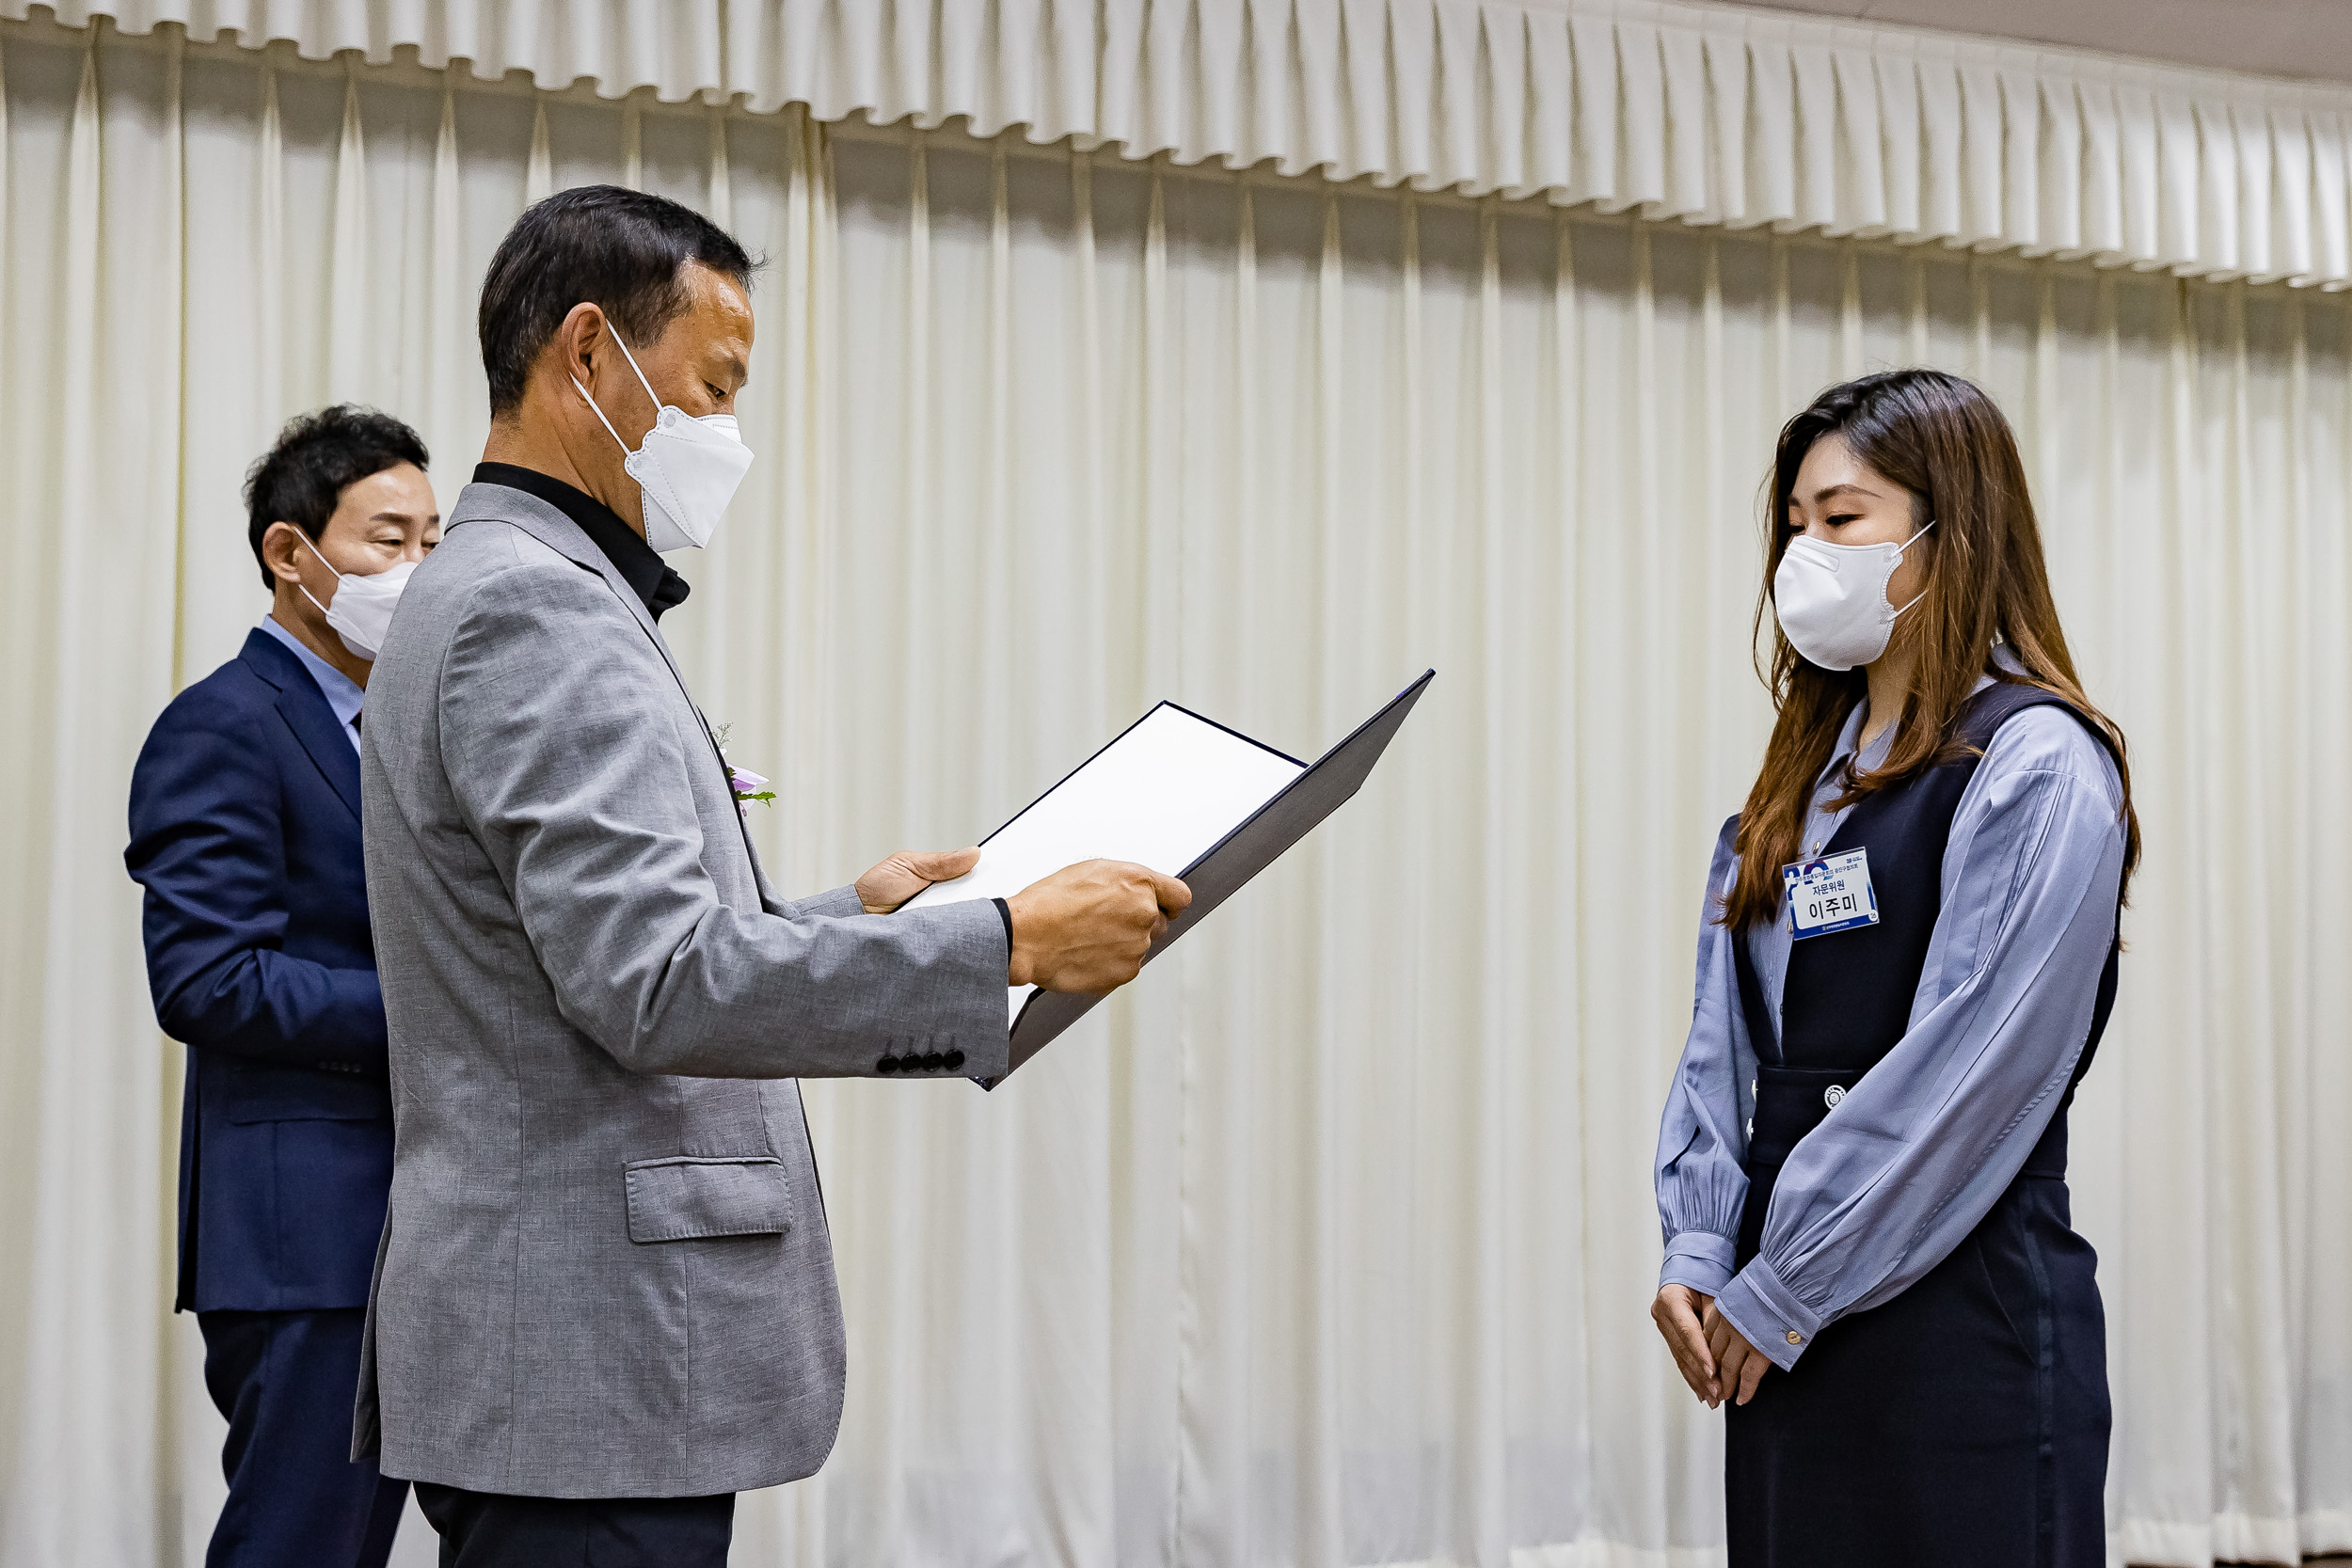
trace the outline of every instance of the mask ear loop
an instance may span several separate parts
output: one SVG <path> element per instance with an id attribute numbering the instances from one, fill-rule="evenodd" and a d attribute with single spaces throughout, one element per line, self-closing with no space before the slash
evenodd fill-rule
<path id="1" fill-rule="evenodd" d="M 573 374 L 571 382 L 627 456 L 634 454 L 578 377 Z M 606 325 L 616 344 L 622 348 L 625 356 L 657 409 L 657 423 L 659 419 L 659 411 L 663 405 L 644 376 L 626 343 L 608 319 Z"/>
<path id="2" fill-rule="evenodd" d="M 325 560 L 297 525 L 296 531 L 299 542 L 335 576 L 340 583 L 343 575 Z M 310 601 L 324 617 L 330 613 L 326 606 L 318 600 L 297 576 L 296 582 L 297 589 Z"/>
<path id="3" fill-rule="evenodd" d="M 618 434 L 593 397 L 575 374 L 570 378 L 574 387 L 627 456 L 635 455 Z"/>
<path id="4" fill-rule="evenodd" d="M 607 328 L 611 331 L 616 344 L 622 348 L 625 356 L 657 409 L 657 416 L 660 407 L 664 406 L 660 398 L 654 390 L 639 367 L 627 344 L 608 318 Z"/>
<path id="5" fill-rule="evenodd" d="M 1898 548 L 1899 557 L 1914 542 L 1934 527 L 1936 520 L 1931 518 L 1929 523 L 1925 525 Z M 1927 591 L 1923 589 L 1921 594 L 1896 610 L 1890 620 L 1896 619 L 1923 600 Z"/>

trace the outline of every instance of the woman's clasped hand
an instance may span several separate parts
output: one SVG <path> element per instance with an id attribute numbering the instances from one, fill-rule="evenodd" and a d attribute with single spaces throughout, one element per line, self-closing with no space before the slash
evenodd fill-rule
<path id="1" fill-rule="evenodd" d="M 1660 1290 L 1650 1311 L 1654 1323 L 1673 1354 L 1677 1369 L 1693 1394 L 1712 1410 L 1720 1405 L 1728 1388 L 1735 1403 L 1746 1404 L 1772 1366 L 1718 1309 L 1713 1298 L 1688 1286 L 1670 1283 Z"/>

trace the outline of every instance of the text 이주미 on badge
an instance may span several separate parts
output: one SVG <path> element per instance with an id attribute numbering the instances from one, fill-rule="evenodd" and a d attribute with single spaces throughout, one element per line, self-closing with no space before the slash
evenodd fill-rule
<path id="1" fill-rule="evenodd" d="M 1785 866 L 1782 873 L 1791 912 L 1793 939 L 1800 940 L 1876 924 L 1880 919 L 1864 848 L 1857 848 Z"/>

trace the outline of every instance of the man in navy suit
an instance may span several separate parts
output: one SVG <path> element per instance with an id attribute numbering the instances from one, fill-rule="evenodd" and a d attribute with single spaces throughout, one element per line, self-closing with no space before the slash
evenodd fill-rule
<path id="1" fill-rule="evenodd" d="M 361 858 L 358 728 L 372 660 L 402 582 L 440 534 L 424 447 L 409 427 L 381 413 L 340 405 L 294 420 L 247 477 L 248 538 L 274 602 L 237 657 L 180 694 L 155 722 L 133 775 L 127 866 L 145 890 L 144 936 L 153 1001 L 163 1030 L 189 1047 L 181 1142 L 177 1309 L 194 1309 L 206 1342 L 206 1385 L 230 1428 L 223 1457 L 230 1493 L 206 1556 L 207 1568 L 340 1568 L 386 1562 L 407 1487 L 348 1457 L 363 1317 L 390 1177 L 393 1135 L 384 1015 L 373 958 Z"/>

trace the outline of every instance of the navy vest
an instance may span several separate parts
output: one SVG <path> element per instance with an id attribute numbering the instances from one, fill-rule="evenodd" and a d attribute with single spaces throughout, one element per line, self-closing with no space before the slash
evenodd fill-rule
<path id="1" fill-rule="evenodd" d="M 1777 1172 L 1800 1140 L 1824 1120 L 1832 1104 L 1904 1037 L 1940 909 L 1942 863 L 1957 805 L 2000 723 L 2028 707 L 2056 705 L 2069 713 L 2113 753 L 2106 733 L 2060 697 L 2034 686 L 1998 680 L 1964 704 L 1955 727 L 1956 753 L 1901 785 L 1867 795 L 1848 814 L 1821 855 L 1865 847 L 1880 913 L 1878 924 L 1792 943 L 1777 1030 L 1741 933 L 1732 942 L 1741 1006 L 1759 1061 L 1746 1168 L 1750 1180 L 1737 1251 L 1741 1265 L 1756 1255 Z M 2068 1106 L 2104 1033 L 2117 989 L 2119 944 L 2112 943 L 2099 982 L 2089 1036 L 2049 1126 L 2021 1170 L 2021 1178 L 2065 1176 Z"/>

